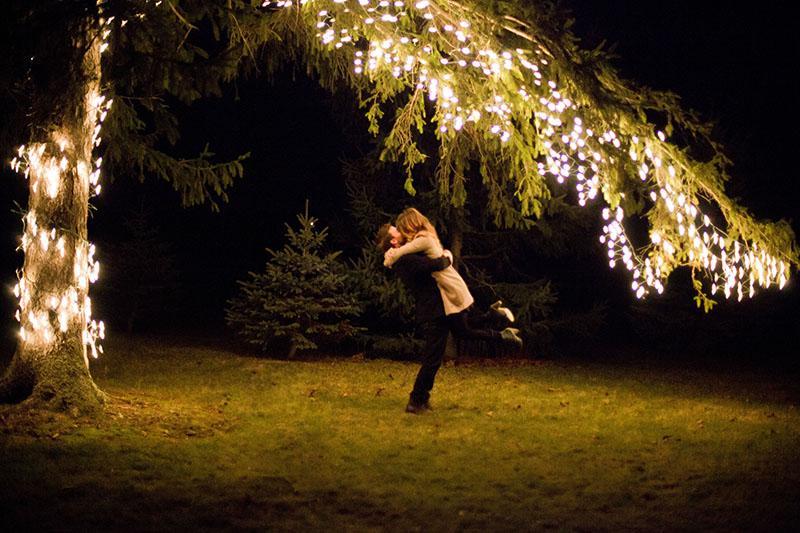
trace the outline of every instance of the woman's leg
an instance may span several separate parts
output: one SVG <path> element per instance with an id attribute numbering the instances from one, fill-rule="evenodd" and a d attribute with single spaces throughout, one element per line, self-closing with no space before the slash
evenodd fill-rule
<path id="1" fill-rule="evenodd" d="M 467 316 L 467 323 L 470 329 L 488 329 L 501 330 L 513 325 L 513 320 L 510 319 L 509 316 L 513 317 L 510 311 L 504 308 L 491 307 L 482 312 L 476 305 L 472 305 L 466 310 Z M 498 309 L 504 309 L 500 312 Z"/>
<path id="2" fill-rule="evenodd" d="M 477 328 L 471 326 L 470 315 L 470 307 L 466 310 L 446 316 L 452 334 L 458 339 L 469 340 L 482 340 L 506 343 L 517 348 L 522 348 L 523 344 L 522 340 L 518 335 L 519 331 L 513 328 L 507 327 L 501 331 L 485 328 Z M 477 317 L 478 322 L 485 320 L 489 313 L 486 315 Z"/>
<path id="3" fill-rule="evenodd" d="M 501 332 L 495 330 L 483 328 L 478 328 L 472 327 L 469 315 L 469 309 L 456 313 L 447 315 L 447 320 L 453 335 L 457 338 L 461 339 L 484 340 L 502 340 Z"/>
<path id="4" fill-rule="evenodd" d="M 502 329 L 512 326 L 515 320 L 513 313 L 507 308 L 502 306 L 502 302 L 498 300 L 483 312 L 479 311 L 475 305 L 470 306 L 468 310 L 468 321 L 472 328 L 481 328 Z"/>

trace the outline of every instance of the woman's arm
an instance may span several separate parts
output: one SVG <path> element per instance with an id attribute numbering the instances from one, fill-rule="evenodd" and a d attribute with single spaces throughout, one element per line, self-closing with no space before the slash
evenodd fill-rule
<path id="1" fill-rule="evenodd" d="M 423 252 L 428 252 L 434 245 L 432 237 L 424 236 L 420 236 L 397 248 L 390 248 L 384 255 L 384 267 L 390 267 L 401 257 L 405 255 Z"/>

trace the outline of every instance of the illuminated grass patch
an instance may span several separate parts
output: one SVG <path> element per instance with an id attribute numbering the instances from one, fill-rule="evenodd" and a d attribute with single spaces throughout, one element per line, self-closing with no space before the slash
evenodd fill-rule
<path id="1" fill-rule="evenodd" d="M 207 348 L 113 341 L 94 377 L 114 397 L 108 419 L 75 426 L 54 419 L 26 427 L 20 414 L 2 410 L 0 501 L 7 507 L 2 519 L 48 527 L 154 528 L 369 529 L 411 530 L 584 528 L 735 529 L 788 526 L 798 519 L 800 419 L 796 379 L 751 371 L 717 373 L 640 364 L 627 366 L 577 363 L 473 364 L 443 368 L 433 394 L 434 412 L 421 417 L 402 413 L 417 365 L 385 361 L 342 361 L 287 362 L 247 358 Z"/>

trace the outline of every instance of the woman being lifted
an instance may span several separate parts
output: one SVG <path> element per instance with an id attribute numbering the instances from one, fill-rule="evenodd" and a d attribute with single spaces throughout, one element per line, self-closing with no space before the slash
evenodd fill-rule
<path id="1" fill-rule="evenodd" d="M 443 270 L 431 273 L 441 293 L 445 313 L 451 331 L 457 338 L 484 340 L 503 340 L 522 348 L 522 341 L 516 328 L 507 327 L 501 331 L 479 327 L 492 322 L 493 317 L 500 318 L 508 324 L 514 323 L 514 314 L 499 301 L 491 305 L 487 313 L 479 314 L 474 311 L 474 299 L 462 277 L 452 265 Z M 384 255 L 384 266 L 390 267 L 403 255 L 421 253 L 430 258 L 437 258 L 445 254 L 452 260 L 452 253 L 444 250 L 434 227 L 426 216 L 414 208 L 407 208 L 397 218 L 396 227 L 405 242 L 401 246 L 388 249 Z"/>

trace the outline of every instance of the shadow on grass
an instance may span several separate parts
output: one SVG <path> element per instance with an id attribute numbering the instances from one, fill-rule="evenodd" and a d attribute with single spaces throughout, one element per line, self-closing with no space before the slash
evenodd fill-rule
<path id="1" fill-rule="evenodd" d="M 237 479 L 194 472 L 191 463 L 171 460 L 169 456 L 155 457 L 135 448 L 93 445 L 83 442 L 68 444 L 62 442 L 28 441 L 23 447 L 0 441 L 5 463 L 0 493 L 0 531 L 59 530 L 107 531 L 112 530 L 207 530 L 276 529 L 287 530 L 324 529 L 337 526 L 329 522 L 332 517 L 341 517 L 341 525 L 354 521 L 363 527 L 376 528 L 393 518 L 392 513 L 373 504 L 365 497 L 349 492 L 345 494 L 332 491 L 299 493 L 288 480 L 282 477 L 256 475 Z"/>

